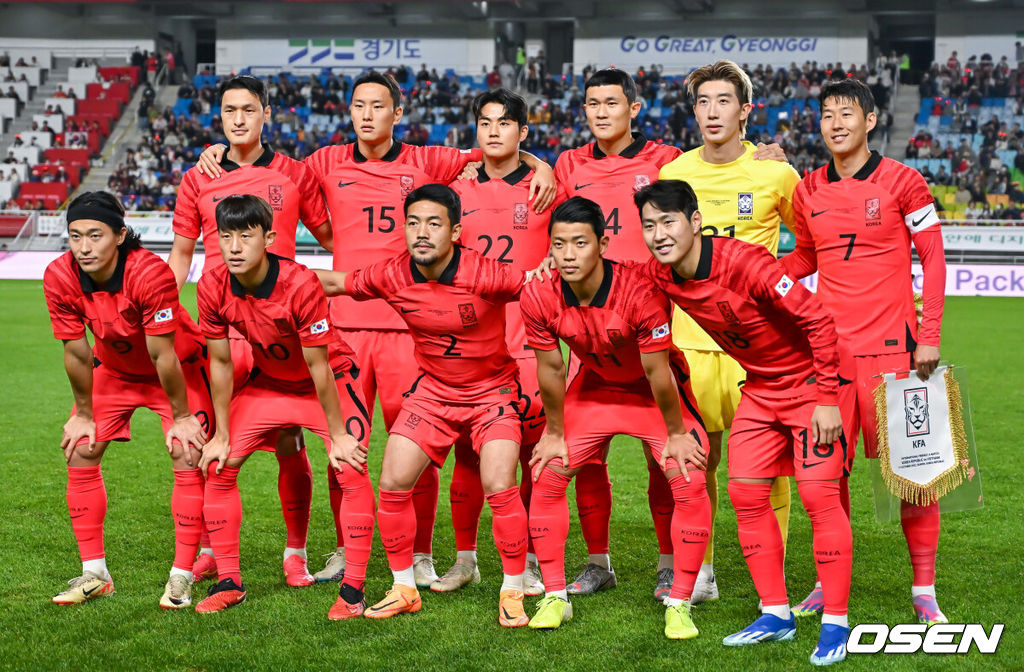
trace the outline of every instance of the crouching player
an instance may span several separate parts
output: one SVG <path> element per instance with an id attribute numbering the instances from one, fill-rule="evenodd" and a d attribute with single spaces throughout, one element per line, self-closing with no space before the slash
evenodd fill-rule
<path id="1" fill-rule="evenodd" d="M 198 328 L 180 305 L 173 272 L 158 256 L 142 248 L 138 235 L 125 226 L 123 206 L 112 196 L 103 192 L 87 192 L 73 200 L 67 211 L 70 250 L 46 267 L 44 290 L 55 338 L 63 340 L 65 367 L 76 403 L 64 428 L 62 444 L 68 468 L 67 503 L 82 562 L 82 575 L 70 581 L 70 587 L 53 598 L 57 604 L 74 604 L 114 593 L 114 586 L 106 565 L 103 537 L 107 498 L 100 464 L 110 441 L 130 440 L 130 420 L 136 408 L 148 407 L 160 416 L 175 476 L 170 506 L 175 523 L 175 557 L 160 606 L 171 610 L 191 605 L 192 564 L 199 545 L 203 502 L 203 485 L 198 451 L 205 442 L 211 414 L 209 394 L 204 384 L 205 357 Z M 85 327 L 93 333 L 95 346 L 90 350 Z"/>
<path id="2" fill-rule="evenodd" d="M 637 192 L 634 200 L 640 213 L 645 240 L 654 258 L 642 267 L 654 282 L 748 372 L 729 439 L 729 494 L 736 513 L 741 547 L 763 606 L 763 615 L 743 630 L 722 640 L 728 647 L 794 638 L 795 624 L 786 593 L 782 536 L 770 502 L 771 483 L 779 475 L 794 475 L 802 502 L 811 520 L 815 559 L 826 603 L 819 640 L 810 661 L 822 666 L 844 660 L 848 633 L 847 606 L 851 576 L 852 538 L 849 519 L 840 502 L 839 479 L 845 476 L 846 448 L 837 402 L 839 361 L 834 321 L 815 296 L 786 275 L 784 267 L 765 248 L 730 238 L 702 235 L 696 195 L 686 181 L 662 180 Z"/>
<path id="3" fill-rule="evenodd" d="M 704 472 L 707 437 L 688 383 L 687 364 L 670 339 L 670 302 L 638 271 L 603 259 L 609 240 L 604 234 L 605 217 L 596 202 L 576 196 L 554 210 L 550 228 L 551 252 L 561 280 L 528 283 L 520 303 L 528 342 L 537 355 L 537 376 L 548 426 L 531 459 L 536 481 L 531 502 L 530 529 L 547 592 L 530 624 L 531 628 L 556 628 L 572 617 L 564 573 L 564 555 L 569 519 L 566 491 L 570 481 L 585 464 L 605 463 L 612 436 L 626 433 L 646 443 L 667 477 L 674 500 L 672 521 L 674 576 L 667 604 L 665 635 L 673 639 L 691 639 L 699 634 L 691 619 L 689 601 L 708 541 L 711 517 Z M 582 365 L 566 390 L 565 369 L 558 339 L 564 340 Z"/>
<path id="4" fill-rule="evenodd" d="M 328 618 L 343 619 L 363 614 L 363 586 L 373 533 L 374 495 L 365 466 L 368 419 L 365 405 L 358 391 L 352 352 L 330 324 L 326 298 L 314 273 L 302 265 L 266 251 L 275 239 L 272 210 L 266 201 L 250 194 L 222 198 L 216 210 L 220 249 L 226 263 L 202 275 L 197 292 L 201 328 L 207 339 L 210 354 L 212 399 L 218 429 L 204 449 L 199 467 L 208 475 L 204 511 L 217 563 L 219 581 L 196 609 L 201 612 L 216 612 L 243 602 L 246 596 L 239 565 L 239 540 L 242 512 L 237 480 L 240 467 L 255 450 L 274 450 L 276 435 L 284 427 L 305 427 L 320 436 L 329 447 L 330 462 L 343 491 L 341 509 L 348 563 L 338 599 Z M 229 327 L 238 331 L 251 343 L 255 368 L 247 383 L 233 395 L 233 365 L 228 337 Z M 309 517 L 309 499 L 304 510 L 286 511 L 287 547 L 305 549 Z"/>
<path id="5" fill-rule="evenodd" d="M 422 605 L 414 577 L 413 545 L 417 530 L 411 492 L 421 473 L 432 463 L 441 467 L 454 440 L 467 436 L 479 456 L 481 484 L 493 514 L 493 533 L 505 574 L 499 597 L 499 624 L 518 628 L 529 623 L 523 607 L 523 576 L 526 561 L 527 515 L 516 484 L 521 428 L 518 369 L 507 349 L 505 335 L 505 305 L 519 297 L 523 277 L 510 272 L 507 265 L 455 244 L 461 232 L 459 196 L 449 187 L 430 183 L 411 192 L 404 203 L 406 253 L 353 272 L 317 271 L 329 296 L 344 294 L 359 300 L 384 299 L 408 324 L 414 343 L 414 354 L 422 372 L 407 393 L 390 433 L 381 467 L 378 525 L 395 583 L 384 599 L 365 610 L 368 618 L 388 618 L 400 613 L 420 611 Z"/>

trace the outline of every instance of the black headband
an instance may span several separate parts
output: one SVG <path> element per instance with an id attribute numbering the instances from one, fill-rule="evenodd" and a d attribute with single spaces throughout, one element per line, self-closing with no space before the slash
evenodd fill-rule
<path id="1" fill-rule="evenodd" d="M 100 221 L 108 225 L 116 233 L 125 228 L 124 217 L 119 213 L 103 206 L 87 204 L 76 205 L 68 209 L 66 215 L 68 224 L 78 220 L 93 220 Z"/>

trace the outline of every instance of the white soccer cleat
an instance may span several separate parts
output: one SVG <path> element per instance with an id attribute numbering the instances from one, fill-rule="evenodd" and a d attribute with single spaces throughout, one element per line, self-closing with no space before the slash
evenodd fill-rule
<path id="1" fill-rule="evenodd" d="M 414 554 L 414 577 L 416 585 L 423 588 L 430 587 L 433 582 L 439 580 L 435 570 L 432 557 L 425 554 Z"/>
<path id="2" fill-rule="evenodd" d="M 545 588 L 538 563 L 528 562 L 523 576 L 524 594 L 527 596 L 539 596 L 545 594 Z"/>
<path id="3" fill-rule="evenodd" d="M 327 559 L 324 568 L 313 575 L 314 579 L 317 583 L 329 583 L 341 581 L 344 576 L 346 562 L 344 548 L 324 555 Z"/>
<path id="4" fill-rule="evenodd" d="M 192 582 L 185 576 L 178 574 L 173 574 L 169 579 L 166 584 L 164 592 L 159 603 L 161 608 L 166 610 L 177 609 L 181 609 L 191 605 L 191 594 Z"/>
<path id="5" fill-rule="evenodd" d="M 709 576 L 700 572 L 695 582 L 690 603 L 694 605 L 718 599 L 719 593 L 715 576 L 712 572 Z"/>
<path id="6" fill-rule="evenodd" d="M 51 599 L 54 603 L 64 605 L 79 604 L 91 599 L 109 595 L 115 592 L 111 577 L 102 577 L 90 571 L 85 571 L 83 575 L 68 581 L 69 587 Z"/>

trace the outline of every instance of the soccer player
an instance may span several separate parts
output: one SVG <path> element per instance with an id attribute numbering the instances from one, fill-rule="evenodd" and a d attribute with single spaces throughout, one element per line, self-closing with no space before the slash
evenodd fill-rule
<path id="1" fill-rule="evenodd" d="M 797 250 L 782 259 L 788 273 L 800 278 L 818 270 L 818 295 L 836 322 L 845 377 L 853 379 L 839 391 L 852 468 L 858 432 L 862 428 L 866 457 L 877 458 L 877 432 L 873 396 L 881 373 L 915 370 L 926 379 L 938 365 L 945 282 L 945 261 L 939 220 L 926 182 L 917 171 L 868 149 L 867 134 L 875 125 L 874 100 L 869 88 L 855 79 L 830 82 L 821 90 L 821 133 L 833 159 L 803 179 L 795 192 Z M 922 506 L 902 502 L 901 520 L 913 570 L 912 603 L 919 622 L 932 624 L 947 622 L 934 597 L 935 560 L 940 526 L 938 501 Z M 919 255 L 924 272 L 923 315 L 919 331 L 915 310 L 911 271 L 911 243 Z M 845 479 L 841 482 L 844 506 L 849 514 L 849 488 Z"/>
<path id="2" fill-rule="evenodd" d="M 300 219 L 326 249 L 332 249 L 330 222 L 316 178 L 304 164 L 261 144 L 262 131 L 271 114 L 268 92 L 264 80 L 244 74 L 223 80 L 218 89 L 222 126 L 230 144 L 219 165 L 226 175 L 217 180 L 198 170 L 189 170 L 185 174 L 178 192 L 173 221 L 174 239 L 168 260 L 180 288 L 188 278 L 197 239 L 202 238 L 205 257 L 203 265 L 204 273 L 224 264 L 219 247 L 215 209 L 225 196 L 246 193 L 260 196 L 270 203 L 274 216 L 273 228 L 277 233 L 271 252 L 290 259 L 295 257 L 297 225 Z M 280 463 L 278 488 L 284 516 L 289 515 L 288 510 L 307 510 L 312 496 L 312 472 L 306 451 L 295 452 L 294 445 L 303 445 L 302 432 L 288 427 L 280 434 L 275 454 Z M 252 356 L 242 334 L 230 332 L 231 344 L 236 348 L 235 363 L 236 386 L 240 387 L 250 373 Z M 309 585 L 313 580 L 308 571 L 304 549 L 285 549 L 285 558 L 297 557 L 289 562 L 288 584 L 298 586 Z M 204 525 L 203 542 L 193 576 L 198 581 L 216 576 L 217 572 L 209 537 Z M 331 503 L 338 539 L 342 538 L 341 522 L 338 517 L 339 498 L 332 489 Z"/>
<path id="3" fill-rule="evenodd" d="M 848 633 L 847 610 L 852 560 L 852 538 L 849 519 L 840 500 L 839 479 L 845 475 L 846 449 L 837 401 L 839 359 L 834 321 L 814 295 L 787 275 L 784 266 L 763 247 L 726 237 L 704 236 L 696 196 L 686 181 L 662 180 L 638 192 L 635 199 L 642 218 L 644 237 L 653 256 L 643 267 L 649 278 L 746 369 L 747 375 L 731 432 L 728 461 L 730 498 L 737 515 L 740 545 L 762 604 L 762 616 L 746 628 L 722 640 L 728 647 L 794 638 L 796 621 L 789 609 L 785 584 L 782 536 L 770 503 L 771 482 L 779 475 L 795 475 L 798 491 L 811 520 L 815 558 L 826 601 L 819 640 L 810 662 L 825 665 L 843 660 Z"/>
<path id="4" fill-rule="evenodd" d="M 499 596 L 499 623 L 506 627 L 521 627 L 529 623 L 523 605 L 523 578 L 527 540 L 527 515 L 515 482 L 521 433 L 518 369 L 505 344 L 505 305 L 519 297 L 523 275 L 513 274 L 506 264 L 482 256 L 455 243 L 460 234 L 460 199 L 449 186 L 429 184 L 412 191 L 406 199 L 404 231 L 408 252 L 354 272 L 317 271 L 328 295 L 345 294 L 360 300 L 382 299 L 408 323 L 420 372 L 389 432 L 380 479 L 379 528 L 395 583 L 384 599 L 366 610 L 366 617 L 385 618 L 422 609 L 415 579 L 413 546 L 416 529 L 411 490 L 428 464 L 442 465 L 454 440 L 467 435 L 479 457 L 482 486 L 493 513 L 493 533 L 505 574 Z"/>
<path id="5" fill-rule="evenodd" d="M 689 599 L 702 559 L 710 525 L 710 505 L 702 471 L 708 441 L 689 386 L 686 362 L 670 341 L 670 302 L 639 272 L 602 258 L 609 241 L 603 233 L 605 218 L 597 203 L 576 196 L 557 207 L 551 217 L 551 251 L 560 275 L 558 282 L 529 282 L 520 301 L 529 345 L 536 351 L 537 375 L 547 423 L 531 462 L 536 480 L 530 514 L 530 527 L 547 592 L 530 624 L 531 628 L 556 628 L 573 616 L 565 587 L 564 552 L 569 523 L 566 489 L 583 464 L 606 461 L 612 436 L 625 433 L 643 441 L 665 472 L 673 494 L 674 580 L 667 602 L 664 633 L 671 639 L 691 639 L 699 634 L 691 619 Z M 566 387 L 566 374 L 558 339 L 563 339 L 582 364 Z"/>
<path id="6" fill-rule="evenodd" d="M 520 96 L 504 88 L 479 94 L 472 103 L 477 125 L 477 140 L 483 154 L 483 164 L 473 180 L 457 180 L 452 186 L 462 202 L 460 242 L 485 256 L 508 265 L 514 276 L 533 268 L 549 253 L 547 229 L 550 213 L 538 214 L 529 207 L 529 184 L 533 171 L 519 158 L 519 146 L 528 133 L 526 101 Z M 457 559 L 449 571 L 429 586 L 435 591 L 448 592 L 480 580 L 476 557 L 478 525 L 484 501 L 477 458 L 469 442 L 461 439 L 454 447 L 456 461 L 453 469 L 450 495 Z M 544 413 L 536 381 L 536 360 L 526 342 L 518 301 L 508 303 L 506 313 L 506 335 L 508 348 L 519 368 L 521 410 L 523 417 L 523 434 L 520 455 L 523 476 L 520 482 L 520 494 L 528 511 L 532 480 L 526 476 L 533 448 L 543 431 Z M 524 589 L 525 595 L 541 595 L 544 591 L 536 558 L 531 547 L 528 551 Z"/>
<path id="7" fill-rule="evenodd" d="M 303 161 L 316 176 L 325 195 L 335 241 L 345 243 L 334 248 L 333 270 L 348 271 L 376 262 L 392 259 L 404 252 L 402 235 L 398 235 L 404 199 L 416 188 L 427 183 L 452 183 L 469 161 L 480 161 L 481 150 L 463 151 L 449 147 L 407 145 L 394 138 L 394 126 L 403 119 L 402 92 L 392 76 L 371 71 L 356 79 L 353 85 L 350 112 L 357 139 L 355 143 L 321 148 Z M 345 340 L 355 349 L 364 397 L 371 403 L 379 396 L 385 428 L 392 427 L 406 392 L 415 380 L 417 368 L 413 355 L 413 343 L 403 321 L 381 300 L 358 303 L 345 296 L 330 301 L 333 322 L 343 330 Z M 417 585 L 425 588 L 438 578 L 432 565 L 432 537 L 438 497 L 437 469 L 429 466 L 417 486 L 415 495 L 417 530 L 415 546 Z M 530 195 L 538 212 L 542 212 L 555 196 L 555 183 L 550 167 L 523 151 L 520 156 L 536 173 L 530 184 Z M 344 555 L 340 537 L 337 550 L 317 578 L 336 576 L 344 569 Z M 200 162 L 205 171 L 220 173 L 215 160 L 222 149 L 206 149 Z"/>
<path id="8" fill-rule="evenodd" d="M 203 503 L 203 477 L 197 466 L 211 420 L 210 398 L 204 383 L 206 361 L 198 328 L 180 305 L 172 271 L 158 256 L 142 248 L 138 235 L 125 226 L 123 205 L 106 192 L 86 192 L 74 199 L 66 210 L 70 250 L 47 266 L 43 286 L 54 335 L 63 342 L 65 367 L 75 402 L 61 442 L 68 467 L 67 504 L 82 563 L 82 575 L 68 582 L 71 586 L 53 598 L 56 604 L 75 604 L 115 592 L 106 562 L 102 532 L 108 503 L 100 462 L 111 441 L 129 441 L 131 416 L 138 407 L 150 408 L 160 416 L 174 473 L 171 507 L 175 532 L 175 555 L 160 607 L 174 610 L 191 605 L 192 565 L 198 546 Z M 93 333 L 94 347 L 90 348 L 86 328 Z"/>
<path id="9" fill-rule="evenodd" d="M 792 195 L 800 177 L 787 162 L 755 160 L 756 146 L 744 140 L 748 115 L 751 111 L 752 85 L 748 75 L 735 62 L 723 60 L 694 70 L 687 78 L 687 88 L 704 143 L 661 168 L 659 179 L 686 180 L 694 190 L 701 205 L 702 234 L 731 237 L 761 245 L 776 256 L 781 222 L 793 229 Z M 718 503 L 717 467 L 720 462 L 723 431 L 731 427 L 746 372 L 728 355 L 684 311 L 676 310 L 673 323 L 674 343 L 683 350 L 690 367 L 692 384 L 710 440 L 707 473 L 707 483 L 714 521 Z M 714 546 L 714 525 L 693 596 L 694 604 L 719 597 L 713 568 Z M 778 477 L 772 485 L 771 502 L 781 530 L 784 544 L 787 538 L 790 504 L 789 477 Z M 793 613 L 801 615 L 799 604 Z"/>
<path id="10" fill-rule="evenodd" d="M 328 446 L 329 460 L 344 493 L 340 506 L 348 563 L 338 599 L 327 615 L 334 620 L 360 616 L 364 610 L 363 585 L 373 532 L 374 494 L 365 466 L 367 448 L 354 437 L 365 437 L 370 418 L 358 389 L 353 353 L 330 323 L 326 298 L 315 275 L 306 267 L 268 252 L 275 239 L 272 208 L 265 200 L 250 194 L 224 197 L 216 208 L 220 250 L 226 263 L 202 275 L 197 289 L 200 323 L 210 354 L 210 380 L 217 430 L 204 448 L 200 468 L 208 475 L 204 511 L 217 561 L 219 581 L 195 610 L 212 613 L 242 603 L 246 596 L 239 565 L 239 540 L 242 512 L 237 480 L 241 466 L 255 450 L 272 450 L 277 432 L 284 427 L 306 427 L 321 437 Z M 229 326 L 243 334 L 252 346 L 255 369 L 244 387 L 234 393 Z M 309 517 L 309 499 L 303 510 L 285 511 L 289 548 L 305 548 Z"/>

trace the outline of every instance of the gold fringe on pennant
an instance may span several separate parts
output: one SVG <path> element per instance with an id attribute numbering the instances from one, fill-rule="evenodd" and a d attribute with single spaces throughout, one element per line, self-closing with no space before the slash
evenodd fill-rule
<path id="1" fill-rule="evenodd" d="M 884 377 L 874 392 L 877 432 L 878 449 L 882 477 L 891 493 L 902 500 L 920 506 L 928 505 L 949 493 L 962 483 L 967 474 L 968 446 L 962 415 L 962 400 L 959 385 L 953 376 L 953 366 L 948 366 L 944 374 L 949 421 L 955 464 L 927 484 L 919 484 L 896 474 L 891 468 L 887 410 L 887 391 Z"/>

